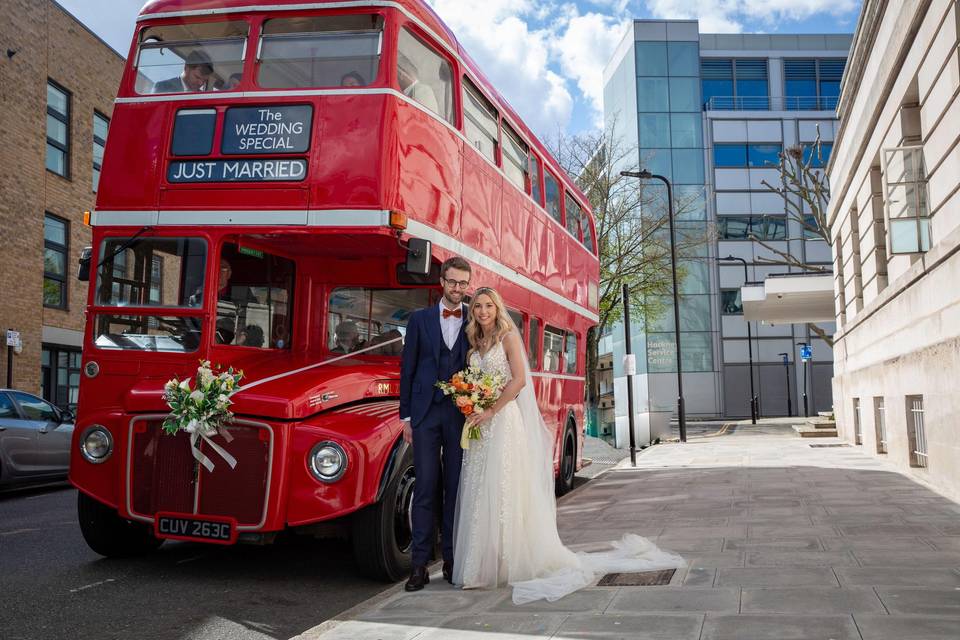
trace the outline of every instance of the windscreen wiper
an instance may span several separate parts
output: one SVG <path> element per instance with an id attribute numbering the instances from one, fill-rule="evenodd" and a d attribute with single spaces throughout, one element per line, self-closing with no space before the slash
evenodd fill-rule
<path id="1" fill-rule="evenodd" d="M 98 269 L 104 264 L 135 244 L 140 236 L 148 231 L 152 230 L 152 226 L 145 226 L 120 245 L 109 255 L 100 260 L 96 266 Z"/>

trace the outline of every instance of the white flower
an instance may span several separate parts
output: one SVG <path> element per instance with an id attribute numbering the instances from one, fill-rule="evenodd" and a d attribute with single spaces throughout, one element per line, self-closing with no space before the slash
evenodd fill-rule
<path id="1" fill-rule="evenodd" d="M 190 391 L 189 379 L 185 379 L 178 384 L 179 388 L 184 391 Z"/>
<path id="2" fill-rule="evenodd" d="M 202 391 L 198 389 L 192 392 L 189 397 L 192 401 L 196 403 L 200 403 L 204 399 L 205 395 Z"/>
<path id="3" fill-rule="evenodd" d="M 178 387 L 179 382 L 175 377 L 165 383 L 164 388 L 165 391 L 170 392 Z"/>

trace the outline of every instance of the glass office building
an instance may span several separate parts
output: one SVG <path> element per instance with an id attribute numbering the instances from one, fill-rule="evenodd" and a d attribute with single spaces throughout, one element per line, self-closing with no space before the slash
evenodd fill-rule
<path id="1" fill-rule="evenodd" d="M 633 165 L 617 169 L 643 168 L 672 180 L 678 237 L 708 236 L 708 243 L 685 253 L 679 306 L 684 393 L 688 418 L 741 417 L 749 415 L 749 379 L 747 333 L 738 296 L 744 280 L 743 264 L 717 260 L 730 255 L 747 260 L 750 282 L 792 269 L 763 263 L 777 256 L 749 237 L 759 237 L 771 247 L 797 256 L 800 260 L 830 266 L 830 246 L 804 233 L 798 223 L 788 219 L 784 200 L 763 185 L 778 183 L 777 156 L 786 147 L 814 141 L 818 131 L 829 154 L 839 85 L 852 35 L 700 34 L 698 22 L 637 20 L 604 70 L 604 107 L 606 122 L 614 126 L 625 148 L 637 150 Z M 772 326 L 753 323 L 754 382 L 762 416 L 787 415 L 787 375 L 790 379 L 793 415 L 806 377 L 811 412 L 831 408 L 832 351 L 803 325 Z M 638 443 L 664 435 L 677 405 L 675 336 L 672 295 L 661 300 L 663 313 L 646 322 L 633 322 L 631 342 L 637 361 L 634 390 Z M 600 349 L 612 352 L 616 421 L 605 425 L 606 435 L 622 446 L 627 437 L 623 326 L 617 326 Z M 644 216 L 660 219 L 667 202 L 660 182 L 646 184 Z M 804 368 L 799 363 L 797 342 L 814 344 L 814 360 Z M 790 365 L 785 367 L 781 353 L 788 354 Z"/>

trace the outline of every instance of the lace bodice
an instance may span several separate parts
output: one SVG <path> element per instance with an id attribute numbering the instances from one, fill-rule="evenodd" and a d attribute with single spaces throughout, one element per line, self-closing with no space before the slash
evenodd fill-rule
<path id="1" fill-rule="evenodd" d="M 503 375 L 508 383 L 511 378 L 511 373 L 510 366 L 502 341 L 498 343 L 485 354 L 481 355 L 478 351 L 473 351 L 471 355 L 470 362 L 471 366 L 479 367 L 486 373 L 497 373 Z"/>

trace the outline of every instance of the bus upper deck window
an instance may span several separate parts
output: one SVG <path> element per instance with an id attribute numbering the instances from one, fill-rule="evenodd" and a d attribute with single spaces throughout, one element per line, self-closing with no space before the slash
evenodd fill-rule
<path id="1" fill-rule="evenodd" d="M 372 83 L 377 78 L 382 46 L 383 16 L 372 14 L 349 15 L 297 17 L 272 19 L 265 22 L 258 55 L 260 61 L 258 83 L 261 87 L 270 88 L 343 87 L 362 86 Z"/>
<path id="2" fill-rule="evenodd" d="M 450 123 L 454 123 L 453 86 L 453 78 L 450 64 L 430 46 L 407 29 L 402 29 L 399 35 L 397 61 L 397 78 L 399 87 L 403 94 L 440 116 Z"/>
<path id="3" fill-rule="evenodd" d="M 243 21 L 230 21 L 154 26 L 144 29 L 141 33 L 137 64 L 136 93 L 141 94 L 185 93 L 230 90 L 238 83 L 242 73 L 248 25 Z"/>

